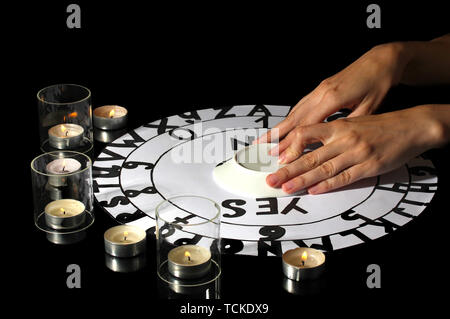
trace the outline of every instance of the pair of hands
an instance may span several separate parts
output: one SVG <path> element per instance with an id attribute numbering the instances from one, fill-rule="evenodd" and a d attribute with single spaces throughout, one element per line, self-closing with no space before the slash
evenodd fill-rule
<path id="1" fill-rule="evenodd" d="M 388 45 L 376 46 L 342 71 L 324 81 L 314 90 L 297 103 L 286 119 L 258 139 L 256 143 L 274 142 L 280 140 L 279 144 L 269 153 L 279 156 L 279 162 L 288 164 L 265 179 L 269 186 L 282 188 L 286 193 L 293 193 L 306 188 L 310 194 L 324 193 L 344 186 L 363 178 L 375 176 L 396 168 L 415 156 L 434 146 L 441 137 L 442 131 L 433 116 L 433 106 L 422 106 L 400 111 L 376 115 L 370 115 L 375 111 L 390 88 L 399 82 L 404 67 L 394 47 Z M 341 119 L 328 123 L 322 123 L 323 120 L 341 108 L 349 108 L 353 112 L 345 119 Z M 302 155 L 305 145 L 320 141 L 324 145 L 309 153 Z"/>

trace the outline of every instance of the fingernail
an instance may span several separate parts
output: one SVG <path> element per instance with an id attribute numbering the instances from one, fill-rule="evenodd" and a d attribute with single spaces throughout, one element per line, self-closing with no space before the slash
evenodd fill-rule
<path id="1" fill-rule="evenodd" d="M 293 190 L 295 186 L 293 182 L 287 182 L 282 185 L 282 189 L 286 192 L 289 193 Z"/>
<path id="2" fill-rule="evenodd" d="M 266 179 L 266 182 L 271 186 L 273 186 L 277 184 L 279 180 L 278 176 L 277 176 L 274 174 L 269 174 Z"/>
<path id="3" fill-rule="evenodd" d="M 284 153 L 280 155 L 278 159 L 278 164 L 282 164 L 284 163 L 286 159 L 286 155 Z"/>

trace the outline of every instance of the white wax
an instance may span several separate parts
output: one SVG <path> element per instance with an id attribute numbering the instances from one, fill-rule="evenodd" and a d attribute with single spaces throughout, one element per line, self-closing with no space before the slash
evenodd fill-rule
<path id="1" fill-rule="evenodd" d="M 96 116 L 106 118 L 117 118 L 125 116 L 128 112 L 126 108 L 116 105 L 107 105 L 96 108 L 94 111 L 94 116 Z"/>
<path id="2" fill-rule="evenodd" d="M 134 226 L 126 225 L 121 225 L 112 227 L 106 231 L 104 235 L 104 239 L 114 244 L 122 244 L 124 245 L 138 243 L 146 238 L 146 232 L 140 228 Z"/>
<path id="3" fill-rule="evenodd" d="M 85 211 L 85 205 L 81 202 L 77 200 L 71 199 L 62 199 L 60 200 L 53 201 L 46 205 L 45 209 L 45 213 L 52 216 L 56 217 L 67 218 L 75 216 L 80 214 Z"/>
<path id="4" fill-rule="evenodd" d="M 303 247 L 292 249 L 285 252 L 282 257 L 283 261 L 287 264 L 299 268 L 313 268 L 319 266 L 325 262 L 325 255 L 321 252 L 317 250 L 311 248 Z M 302 256 L 305 251 L 307 254 L 306 260 L 302 260 Z"/>
<path id="5" fill-rule="evenodd" d="M 171 250 L 168 255 L 168 260 L 173 263 L 178 265 L 185 266 L 194 266 L 202 264 L 209 262 L 211 258 L 211 254 L 209 250 L 203 247 L 195 245 L 182 245 Z M 190 254 L 189 259 L 186 255 L 187 251 Z"/>
<path id="6" fill-rule="evenodd" d="M 77 171 L 81 168 L 81 164 L 78 160 L 70 158 L 61 158 L 54 160 L 47 164 L 46 169 L 47 173 L 52 174 L 69 174 Z"/>
<path id="7" fill-rule="evenodd" d="M 79 125 L 70 123 L 66 123 L 64 124 L 60 124 L 56 125 L 49 129 L 48 134 L 55 137 L 60 138 L 69 138 L 77 136 L 82 135 L 84 131 L 83 127 Z"/>

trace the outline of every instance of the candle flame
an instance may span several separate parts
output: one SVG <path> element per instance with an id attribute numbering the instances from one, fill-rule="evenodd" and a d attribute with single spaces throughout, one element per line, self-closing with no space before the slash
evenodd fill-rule
<path id="1" fill-rule="evenodd" d="M 186 256 L 189 261 L 190 261 L 191 253 L 190 255 L 189 251 L 185 251 L 185 258 Z"/>
<path id="2" fill-rule="evenodd" d="M 64 133 L 67 129 L 64 125 L 61 125 L 61 131 Z"/>
<path id="3" fill-rule="evenodd" d="M 129 233 L 126 231 L 125 230 L 123 234 L 125 238 L 127 237 Z"/>
<path id="4" fill-rule="evenodd" d="M 304 251 L 301 257 L 302 262 L 305 262 L 307 260 L 308 256 L 307 252 L 305 251 Z"/>
<path id="5" fill-rule="evenodd" d="M 109 113 L 109 117 L 112 118 L 113 118 L 115 114 L 115 110 L 113 108 Z"/>

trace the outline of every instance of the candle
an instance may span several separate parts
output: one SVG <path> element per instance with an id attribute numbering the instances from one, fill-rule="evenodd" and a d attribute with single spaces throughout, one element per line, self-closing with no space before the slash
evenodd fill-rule
<path id="1" fill-rule="evenodd" d="M 94 109 L 93 116 L 93 122 L 94 126 L 100 129 L 105 130 L 113 130 L 125 127 L 127 122 L 127 116 L 128 112 L 126 108 L 116 105 L 106 105 Z"/>
<path id="2" fill-rule="evenodd" d="M 69 174 L 75 172 L 81 168 L 81 164 L 78 160 L 70 158 L 60 158 L 50 162 L 46 165 L 46 169 L 47 173 L 52 174 Z"/>
<path id="3" fill-rule="evenodd" d="M 82 141 L 83 137 L 84 130 L 82 126 L 75 124 L 67 123 L 63 123 L 65 124 L 60 124 L 56 125 L 49 129 L 48 133 L 49 137 L 49 144 L 53 147 L 59 149 L 73 149 L 79 147 Z"/>
<path id="4" fill-rule="evenodd" d="M 104 234 L 105 251 L 109 254 L 116 257 L 131 257 L 136 256 L 145 251 L 146 245 L 146 232 L 142 229 L 138 227 L 129 225 L 120 225 L 108 229 Z"/>
<path id="5" fill-rule="evenodd" d="M 324 269 L 325 259 L 325 255 L 321 251 L 311 248 L 304 247 L 300 247 L 295 249 L 289 250 L 284 253 L 282 257 L 283 273 L 290 279 L 297 281 L 303 280 L 314 279 L 318 277 Z"/>
<path id="6" fill-rule="evenodd" d="M 78 160 L 70 158 L 60 158 L 54 160 L 50 162 L 46 165 L 46 172 L 49 174 L 54 175 L 49 177 L 49 184 L 56 187 L 67 186 L 67 174 L 73 173 L 77 171 L 81 168 L 81 164 Z M 55 175 L 64 175 L 62 176 L 54 176 Z"/>
<path id="7" fill-rule="evenodd" d="M 46 205 L 45 210 L 44 208 L 46 224 L 50 227 L 54 229 L 70 229 L 75 228 L 81 225 L 85 220 L 85 205 L 81 202 L 77 200 L 71 199 L 62 199 L 53 201 Z"/>
<path id="8" fill-rule="evenodd" d="M 195 245 L 183 245 L 170 250 L 168 256 L 168 271 L 174 276 L 183 279 L 193 279 L 202 277 L 207 274 L 210 269 L 211 253 L 207 248 Z"/>

